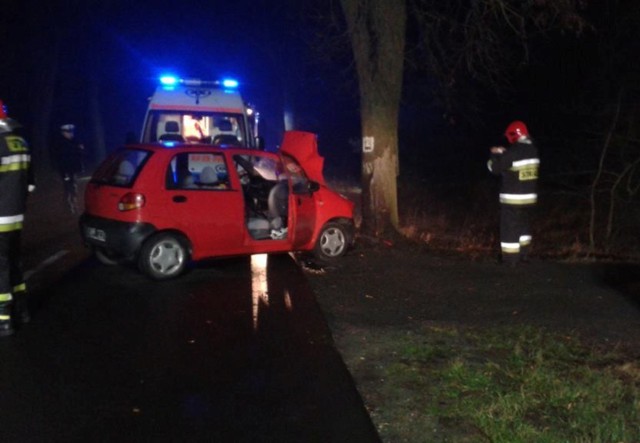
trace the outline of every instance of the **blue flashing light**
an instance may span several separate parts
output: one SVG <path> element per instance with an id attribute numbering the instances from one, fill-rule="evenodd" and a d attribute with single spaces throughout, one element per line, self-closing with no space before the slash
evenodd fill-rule
<path id="1" fill-rule="evenodd" d="M 178 84 L 179 82 L 179 78 L 169 75 L 164 75 L 160 77 L 160 83 L 165 86 L 174 86 Z"/>
<path id="2" fill-rule="evenodd" d="M 222 80 L 222 84 L 225 88 L 234 89 L 238 87 L 239 85 L 238 81 L 234 79 L 227 78 Z"/>

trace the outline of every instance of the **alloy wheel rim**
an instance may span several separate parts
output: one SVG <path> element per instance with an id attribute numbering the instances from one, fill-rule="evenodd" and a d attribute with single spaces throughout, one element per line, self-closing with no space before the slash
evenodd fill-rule
<path id="1" fill-rule="evenodd" d="M 338 256 L 344 249 L 346 242 L 345 237 L 340 229 L 333 228 L 325 231 L 322 236 L 321 243 L 321 249 L 326 256 L 333 257 Z"/>
<path id="2" fill-rule="evenodd" d="M 159 243 L 152 249 L 150 256 L 150 263 L 152 268 L 159 273 L 163 275 L 171 275 L 181 268 L 184 258 L 184 253 L 177 241 L 171 240 L 172 241 L 167 240 Z"/>

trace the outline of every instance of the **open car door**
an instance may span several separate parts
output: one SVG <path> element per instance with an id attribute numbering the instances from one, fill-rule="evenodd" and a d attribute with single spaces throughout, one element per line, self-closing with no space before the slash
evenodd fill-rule
<path id="1" fill-rule="evenodd" d="M 293 224 L 290 230 L 293 234 L 293 249 L 299 249 L 311 241 L 315 230 L 317 207 L 315 192 L 319 184 L 324 185 L 325 183 L 322 171 L 324 160 L 318 153 L 316 135 L 311 133 L 299 131 L 287 131 L 284 135 L 283 142 L 280 149 L 286 169 L 290 176 L 291 182 L 290 205 L 293 209 L 292 214 Z"/>

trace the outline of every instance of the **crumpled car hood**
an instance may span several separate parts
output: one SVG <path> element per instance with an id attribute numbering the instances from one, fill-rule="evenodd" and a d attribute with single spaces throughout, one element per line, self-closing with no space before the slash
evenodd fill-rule
<path id="1" fill-rule="evenodd" d="M 323 174 L 323 170 L 324 158 L 319 155 L 317 147 L 317 138 L 316 134 L 302 131 L 285 131 L 280 151 L 293 157 L 297 160 L 309 179 L 322 185 L 326 186 Z"/>

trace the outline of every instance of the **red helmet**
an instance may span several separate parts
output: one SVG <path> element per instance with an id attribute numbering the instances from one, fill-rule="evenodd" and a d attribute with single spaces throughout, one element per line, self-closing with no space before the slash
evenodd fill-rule
<path id="1" fill-rule="evenodd" d="M 10 132 L 22 126 L 18 122 L 13 119 L 9 117 L 5 106 L 2 100 L 0 100 L 0 133 Z"/>
<path id="2" fill-rule="evenodd" d="M 529 133 L 527 128 L 525 124 L 521 121 L 514 121 L 509 124 L 504 134 L 507 139 L 510 143 L 514 143 L 522 137 L 528 137 Z"/>

